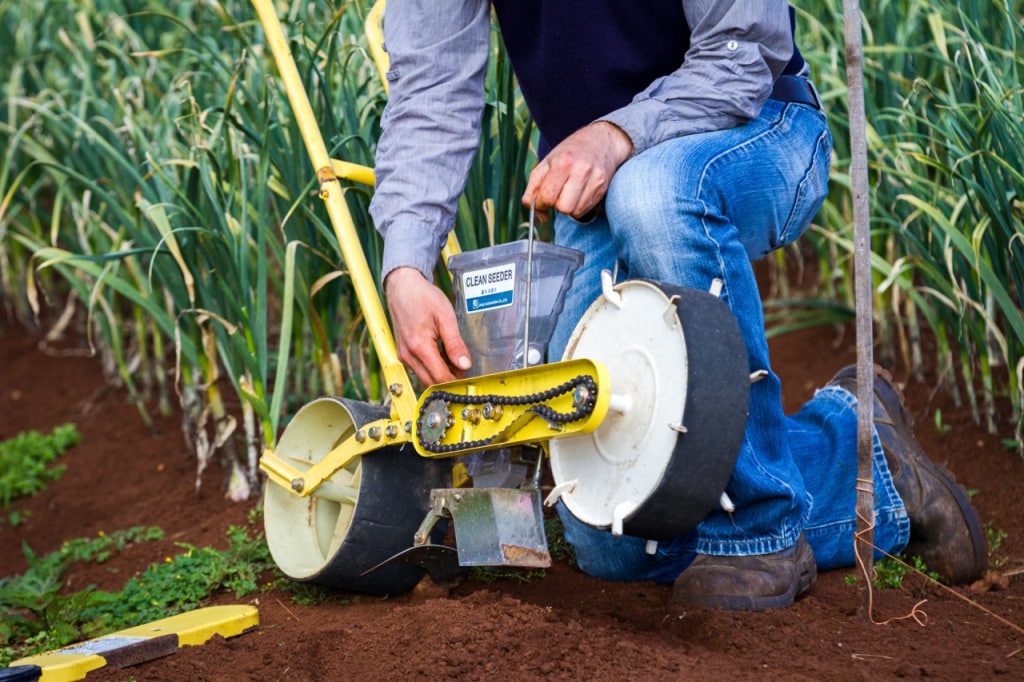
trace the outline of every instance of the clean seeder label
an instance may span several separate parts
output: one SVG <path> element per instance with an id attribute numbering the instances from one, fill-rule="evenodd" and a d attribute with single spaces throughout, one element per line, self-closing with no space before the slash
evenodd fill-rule
<path id="1" fill-rule="evenodd" d="M 516 264 L 513 262 L 489 268 L 463 273 L 462 283 L 465 296 L 467 314 L 502 308 L 512 306 L 516 276 Z"/>

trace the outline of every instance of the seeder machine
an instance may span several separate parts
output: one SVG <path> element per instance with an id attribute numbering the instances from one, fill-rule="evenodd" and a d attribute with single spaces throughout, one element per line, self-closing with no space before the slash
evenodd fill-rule
<path id="1" fill-rule="evenodd" d="M 308 150 L 324 201 L 387 385 L 387 405 L 323 396 L 301 408 L 259 465 L 268 476 L 264 502 L 266 537 L 275 562 L 292 579 L 360 592 L 395 593 L 411 589 L 427 572 L 440 583 L 452 580 L 467 566 L 550 566 L 541 505 L 561 504 L 587 525 L 648 539 L 648 548 L 692 529 L 716 505 L 731 505 L 723 491 L 734 466 L 746 423 L 749 383 L 745 348 L 733 315 L 715 294 L 641 280 L 617 282 L 605 272 L 602 291 L 578 324 L 560 362 L 541 362 L 565 293 L 585 254 L 533 240 L 532 224 L 526 240 L 468 253 L 455 253 L 448 259 L 462 332 L 470 346 L 478 376 L 429 387 L 418 394 L 397 355 L 394 339 L 338 180 L 373 181 L 370 169 L 330 159 L 271 0 L 253 0 Z M 379 5 L 367 23 L 379 57 Z M 453 526 L 454 546 L 443 543 L 449 522 Z M 546 467 L 554 484 L 541 491 Z"/>

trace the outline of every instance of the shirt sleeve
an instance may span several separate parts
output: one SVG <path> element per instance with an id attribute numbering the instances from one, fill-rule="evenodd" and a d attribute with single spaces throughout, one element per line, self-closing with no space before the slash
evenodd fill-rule
<path id="1" fill-rule="evenodd" d="M 447 235 L 454 223 L 456 209 L 479 141 L 490 28 L 489 2 L 482 0 L 388 0 L 384 24 L 385 48 L 389 56 L 389 96 L 381 122 L 382 128 L 375 159 L 376 187 L 369 211 L 384 240 L 382 277 L 398 266 L 417 267 L 429 280 Z"/>
<path id="2" fill-rule="evenodd" d="M 668 139 L 694 133 L 730 128 L 755 118 L 770 95 L 774 81 L 781 74 L 793 53 L 793 40 L 786 0 L 683 0 L 683 9 L 691 31 L 690 45 L 683 64 L 675 72 L 657 79 L 635 97 L 631 103 L 599 119 L 615 124 L 629 136 L 637 153 Z"/>

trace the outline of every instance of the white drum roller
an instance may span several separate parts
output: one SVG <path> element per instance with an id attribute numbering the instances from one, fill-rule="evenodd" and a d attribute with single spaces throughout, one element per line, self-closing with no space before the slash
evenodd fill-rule
<path id="1" fill-rule="evenodd" d="M 553 498 L 559 498 L 578 519 L 592 526 L 652 540 L 667 540 L 693 529 L 722 498 L 743 439 L 748 411 L 750 375 L 745 345 L 731 310 L 714 294 L 645 280 L 630 280 L 614 286 L 606 274 L 603 295 L 587 310 L 569 341 L 563 359 L 587 358 L 605 363 L 610 375 L 611 410 L 599 428 L 588 435 L 553 439 L 549 444 L 554 487 Z"/>

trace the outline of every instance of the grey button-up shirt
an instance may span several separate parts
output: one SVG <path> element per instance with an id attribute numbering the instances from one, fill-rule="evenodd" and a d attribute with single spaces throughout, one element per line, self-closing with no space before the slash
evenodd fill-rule
<path id="1" fill-rule="evenodd" d="M 385 22 L 385 43 L 390 59 L 390 91 L 376 157 L 377 187 L 369 210 L 385 241 L 383 275 L 400 266 L 417 267 L 429 280 L 453 219 L 479 139 L 490 28 L 489 0 L 388 0 Z M 635 153 L 677 136 L 733 127 L 756 117 L 793 52 L 787 0 L 680 0 L 692 34 L 685 62 L 675 71 L 654 81 L 627 105 L 600 118 L 618 126 L 631 138 Z"/>

